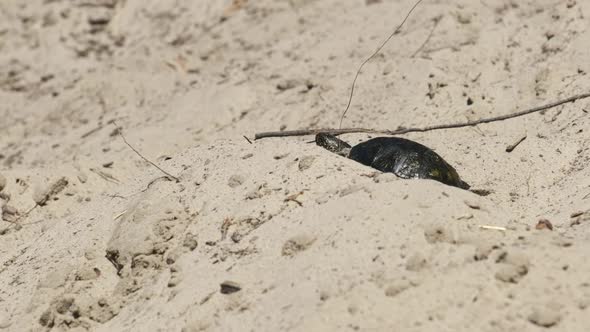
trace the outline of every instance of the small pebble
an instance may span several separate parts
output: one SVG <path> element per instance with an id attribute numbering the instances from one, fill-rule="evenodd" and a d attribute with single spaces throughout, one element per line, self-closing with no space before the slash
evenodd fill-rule
<path id="1" fill-rule="evenodd" d="M 405 280 L 402 280 L 395 282 L 388 286 L 385 291 L 385 295 L 388 297 L 394 297 L 407 289 L 408 289 L 413 286 L 409 281 Z"/>
<path id="2" fill-rule="evenodd" d="M 476 246 L 474 256 L 474 260 L 479 261 L 488 259 L 490 253 L 497 247 L 493 244 L 487 243 L 477 243 Z"/>
<path id="3" fill-rule="evenodd" d="M 309 169 L 313 163 L 315 159 L 315 157 L 313 156 L 303 156 L 299 162 L 298 167 L 300 171 L 303 171 Z"/>
<path id="4" fill-rule="evenodd" d="M 378 173 L 373 177 L 373 181 L 376 183 L 388 183 L 393 182 L 399 180 L 399 179 L 395 174 L 386 172 L 384 173 Z"/>
<path id="5" fill-rule="evenodd" d="M 553 226 L 549 220 L 545 219 L 540 219 L 535 227 L 538 231 L 539 230 L 547 229 L 552 231 L 553 230 Z"/>
<path id="6" fill-rule="evenodd" d="M 185 237 L 184 241 L 183 242 L 183 247 L 187 248 L 191 251 L 192 251 L 197 248 L 198 245 L 197 236 L 191 233 L 188 233 Z"/>
<path id="7" fill-rule="evenodd" d="M 178 266 L 172 266 L 170 269 L 170 278 L 167 285 L 169 287 L 174 287 L 178 285 L 182 280 L 182 275 L 180 270 Z"/>
<path id="8" fill-rule="evenodd" d="M 16 215 L 18 212 L 18 210 L 14 207 L 10 205 L 4 205 L 2 208 L 2 214 L 5 215 Z"/>
<path id="9" fill-rule="evenodd" d="M 83 266 L 76 272 L 76 276 L 75 279 L 80 281 L 91 280 L 97 279 L 101 274 L 101 272 L 98 268 L 90 266 Z"/>
<path id="10" fill-rule="evenodd" d="M 468 207 L 472 209 L 479 210 L 481 209 L 480 205 L 478 203 L 471 201 L 465 200 L 464 202 Z"/>
<path id="11" fill-rule="evenodd" d="M 232 188 L 235 188 L 241 185 L 245 180 L 245 178 L 243 176 L 239 175 L 233 175 L 229 178 L 228 182 L 228 186 Z"/>
<path id="12" fill-rule="evenodd" d="M 242 289 L 240 285 L 238 283 L 231 281 L 224 281 L 224 282 L 220 284 L 220 292 L 223 294 L 231 294 L 239 291 Z"/>
<path id="13" fill-rule="evenodd" d="M 425 257 L 421 254 L 420 253 L 416 253 L 413 255 L 407 260 L 406 265 L 406 270 L 415 272 L 423 269 L 427 265 L 427 261 Z"/>
<path id="14" fill-rule="evenodd" d="M 291 89 L 295 87 L 301 83 L 298 80 L 294 79 L 285 79 L 278 83 L 276 87 L 279 91 L 283 91 Z"/>
<path id="15" fill-rule="evenodd" d="M 499 269 L 495 275 L 495 278 L 500 281 L 508 283 L 517 283 L 528 273 L 528 269 L 526 266 L 508 265 L 504 265 Z"/>
<path id="16" fill-rule="evenodd" d="M 301 234 L 291 238 L 285 242 L 282 248 L 281 252 L 283 256 L 293 256 L 299 252 L 306 250 L 315 242 L 316 238 L 310 235 L 305 234 Z"/>
<path id="17" fill-rule="evenodd" d="M 54 198 L 61 192 L 65 189 L 68 184 L 68 180 L 64 177 L 63 177 L 52 183 L 46 188 L 37 188 L 33 193 L 33 199 L 37 205 L 42 206 L 46 204 L 50 200 Z"/>
<path id="18" fill-rule="evenodd" d="M 0 314 L 0 329 L 5 329 L 9 328 L 12 324 L 11 320 L 10 322 L 10 317 L 8 313 L 7 312 L 3 312 L 1 313 Z"/>
<path id="19" fill-rule="evenodd" d="M 528 316 L 528 320 L 532 323 L 539 326 L 546 327 L 550 327 L 556 325 L 562 319 L 558 311 L 547 307 L 542 307 L 540 308 L 534 308 L 533 312 Z"/>
<path id="20" fill-rule="evenodd" d="M 1 174 L 0 175 L 0 191 L 1 191 L 6 187 L 7 183 L 7 181 L 5 177 Z"/>
<path id="21" fill-rule="evenodd" d="M 394 69 L 393 65 L 389 64 L 385 66 L 382 72 L 383 75 L 389 75 Z"/>
<path id="22" fill-rule="evenodd" d="M 85 173 L 81 172 L 80 171 L 77 175 L 78 180 L 79 180 L 82 184 L 87 182 L 88 178 L 88 177 Z"/>

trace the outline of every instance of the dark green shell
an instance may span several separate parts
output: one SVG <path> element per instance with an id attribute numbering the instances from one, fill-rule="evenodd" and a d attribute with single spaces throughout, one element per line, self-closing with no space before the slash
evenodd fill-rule
<path id="1" fill-rule="evenodd" d="M 436 180 L 445 184 L 465 189 L 469 188 L 468 184 L 461 180 L 456 170 L 434 151 L 423 145 L 410 140 L 394 137 L 381 137 L 370 139 L 351 148 L 349 153 L 350 145 L 332 135 L 321 133 L 316 136 L 316 143 L 321 146 L 335 153 L 347 152 L 347 157 L 363 164 L 384 172 L 391 172 L 401 178 L 407 179 L 416 178 Z"/>
<path id="2" fill-rule="evenodd" d="M 394 137 L 378 137 L 356 145 L 352 148 L 348 157 L 363 164 L 374 168 L 384 172 L 391 172 L 402 178 L 408 179 L 413 178 L 432 179 L 453 186 L 464 188 L 469 188 L 467 184 L 461 180 L 456 170 L 441 157 L 432 150 L 421 144 L 406 139 Z"/>

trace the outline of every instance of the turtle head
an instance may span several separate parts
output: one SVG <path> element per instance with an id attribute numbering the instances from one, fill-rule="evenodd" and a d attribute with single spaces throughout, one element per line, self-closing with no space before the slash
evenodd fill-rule
<path id="1" fill-rule="evenodd" d="M 350 151 L 351 147 L 349 144 L 341 140 L 335 136 L 327 133 L 318 133 L 315 138 L 315 141 L 317 145 L 322 147 L 330 151 L 338 154 L 342 156 L 347 157 Z"/>

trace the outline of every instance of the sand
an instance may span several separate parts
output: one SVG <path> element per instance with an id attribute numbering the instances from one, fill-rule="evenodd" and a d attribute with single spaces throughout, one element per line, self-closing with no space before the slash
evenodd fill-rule
<path id="1" fill-rule="evenodd" d="M 313 137 L 271 138 L 248 142 L 259 131 L 338 126 L 356 68 L 394 30 L 413 3 L 405 0 L 360 1 L 268 0 L 251 1 L 131 0 L 5 0 L 0 3 L 0 270 L 0 330 L 13 331 L 537 331 L 587 331 L 590 327 L 590 114 L 590 100 L 586 99 L 521 118 L 466 128 L 403 135 L 436 150 L 480 195 L 429 180 L 401 180 L 309 144 Z M 345 125 L 386 129 L 463 121 L 510 113 L 590 90 L 590 2 L 581 0 L 424 1 L 381 53 L 363 69 Z M 122 140 L 118 126 L 130 144 L 180 181 L 169 181 L 160 171 L 136 155 Z M 342 137 L 354 145 L 370 136 L 353 133 Z M 526 137 L 511 153 L 505 148 Z"/>

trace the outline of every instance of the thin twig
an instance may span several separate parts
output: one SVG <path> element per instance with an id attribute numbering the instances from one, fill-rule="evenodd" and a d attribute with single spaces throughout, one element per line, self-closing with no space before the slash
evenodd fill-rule
<path id="1" fill-rule="evenodd" d="M 107 173 L 94 168 L 89 168 L 90 171 L 96 174 L 106 181 L 109 182 L 117 184 L 118 184 L 122 183 L 116 178 L 110 174 Z"/>
<path id="2" fill-rule="evenodd" d="M 498 226 L 484 225 L 479 225 L 479 227 L 480 229 L 489 230 L 503 231 L 507 231 L 508 229 L 505 227 Z"/>
<path id="3" fill-rule="evenodd" d="M 401 23 L 388 37 L 377 49 L 377 50 L 364 61 L 362 63 L 359 67 L 356 73 L 352 83 L 350 94 L 347 106 L 342 115 L 340 121 L 339 128 L 341 128 L 343 120 L 346 114 L 350 107 L 352 100 L 354 92 L 356 82 L 364 65 L 367 63 L 377 55 L 389 41 L 394 35 L 398 34 L 405 23 L 411 14 L 414 10 L 423 0 L 418 0 L 413 6 L 407 14 Z"/>
<path id="4" fill-rule="evenodd" d="M 11 224 L 4 230 L 9 230 L 11 227 L 16 226 L 23 226 L 18 222 L 20 221 L 27 217 L 28 217 L 29 214 L 39 206 L 41 206 L 39 204 L 35 203 L 35 205 L 27 210 L 24 214 L 17 217 L 14 221 L 10 221 Z"/>
<path id="5" fill-rule="evenodd" d="M 363 133 L 393 135 L 399 135 L 414 132 L 424 132 L 445 129 L 468 127 L 488 123 L 501 121 L 526 115 L 533 113 L 542 111 L 556 107 L 560 105 L 576 101 L 576 100 L 590 97 L 590 93 L 583 93 L 561 100 L 544 105 L 509 114 L 471 121 L 421 127 L 402 128 L 394 130 L 382 130 L 366 128 L 322 129 L 305 129 L 289 131 L 285 131 L 263 132 L 255 134 L 255 140 L 271 137 L 280 137 L 295 136 L 314 135 L 318 133 L 327 133 L 337 135 L 352 133 Z"/>
<path id="6" fill-rule="evenodd" d="M 511 152 L 521 143 L 527 138 L 527 135 L 525 134 L 513 143 L 507 146 L 505 150 L 505 151 L 510 153 Z"/>
<path id="7" fill-rule="evenodd" d="M 116 215 L 113 219 L 114 220 L 116 220 L 125 214 L 128 210 L 124 210 L 124 211 Z"/>
<path id="8" fill-rule="evenodd" d="M 176 177 L 164 170 L 156 164 L 145 157 L 129 143 L 128 142 L 125 137 L 122 133 L 122 128 L 117 125 L 115 121 L 113 121 L 113 124 L 119 129 L 117 132 L 127 146 L 141 158 L 159 170 L 171 179 L 175 180 L 176 182 L 180 182 L 179 178 Z"/>
<path id="9" fill-rule="evenodd" d="M 116 120 L 112 119 L 105 124 L 101 124 L 93 129 L 87 132 L 81 136 L 82 139 L 86 138 L 91 135 L 97 132 L 102 129 L 107 125 L 113 124 L 112 123 Z"/>
<path id="10" fill-rule="evenodd" d="M 432 37 L 436 28 L 438 25 L 442 17 L 443 16 L 436 16 L 438 17 L 434 17 L 433 20 L 434 23 L 427 37 L 420 47 L 410 56 L 410 58 L 414 58 L 417 54 L 421 52 L 423 49 L 428 43 Z"/>

